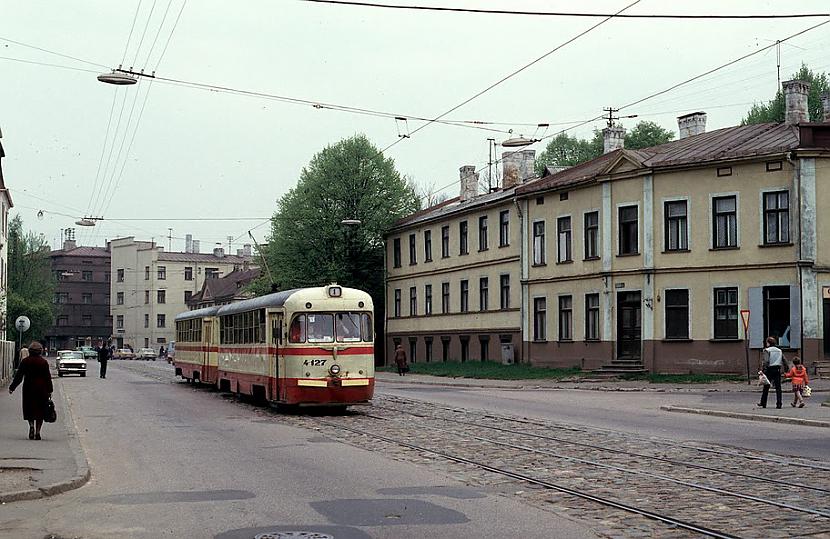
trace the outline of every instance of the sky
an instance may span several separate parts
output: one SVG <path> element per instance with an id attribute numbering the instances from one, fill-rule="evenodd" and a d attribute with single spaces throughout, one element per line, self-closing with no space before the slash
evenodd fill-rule
<path id="1" fill-rule="evenodd" d="M 184 251 L 184 234 L 192 234 L 206 253 L 218 242 L 235 250 L 247 241 L 247 230 L 264 242 L 279 198 L 296 184 L 304 166 L 324 147 L 361 132 L 381 149 L 398 142 L 386 152 L 399 171 L 423 187 L 444 188 L 448 196 L 457 196 L 460 166 L 487 167 L 489 137 L 501 141 L 520 134 L 539 139 L 602 114 L 603 107 L 620 107 L 667 88 L 828 19 L 737 20 L 612 19 L 446 116 L 453 120 L 495 122 L 485 129 L 433 123 L 414 133 L 424 122 L 350 113 L 311 105 L 323 103 L 381 111 L 397 116 L 436 117 L 598 23 L 601 19 L 394 10 L 304 2 L 300 0 L 243 1 L 189 0 L 162 0 L 80 1 L 0 0 L 0 126 L 5 180 L 24 225 L 58 247 L 63 229 L 73 226 L 79 245 L 104 245 L 109 238 L 132 236 Z M 770 100 L 777 87 L 776 49 L 772 48 L 710 75 L 621 111 L 624 127 L 647 119 L 676 132 L 676 116 L 699 110 L 708 114 L 707 130 L 736 125 L 752 103 Z M 827 1 L 700 0 L 695 2 L 642 0 L 624 13 L 722 14 L 827 13 Z M 514 10 L 616 12 L 633 1 L 495 0 L 388 0 L 392 3 Z M 816 70 L 830 72 L 830 24 L 780 45 L 782 81 L 804 63 Z M 97 82 L 96 75 L 121 64 L 156 72 L 156 76 L 306 100 L 305 104 L 196 88 L 148 78 L 133 86 L 118 87 Z M 585 138 L 604 123 L 595 121 L 567 131 Z M 94 227 L 77 227 L 73 222 L 85 214 L 104 218 Z M 50 54 L 15 42 L 45 49 L 76 59 Z M 545 141 L 530 146 L 540 153 Z"/>

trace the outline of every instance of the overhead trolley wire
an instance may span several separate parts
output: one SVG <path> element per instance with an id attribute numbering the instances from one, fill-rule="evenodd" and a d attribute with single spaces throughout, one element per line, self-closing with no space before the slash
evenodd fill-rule
<path id="1" fill-rule="evenodd" d="M 108 66 L 73 56 L 61 53 L 44 48 L 32 45 L 0 36 L 0 40 L 24 47 L 36 50 L 57 56 L 77 61 L 83 63 L 100 67 L 105 69 L 109 69 Z"/>
<path id="2" fill-rule="evenodd" d="M 159 66 L 166 53 L 171 40 L 174 33 L 175 32 L 183 11 L 187 3 L 187 0 L 183 0 L 181 7 L 172 27 L 171 31 L 165 43 L 164 47 L 152 72 L 155 73 Z"/>
<path id="3" fill-rule="evenodd" d="M 747 19 L 786 19 L 823 17 L 830 16 L 829 12 L 821 13 L 767 14 L 629 14 L 612 14 L 577 12 L 559 12 L 507 10 L 467 8 L 417 5 L 408 4 L 404 5 L 345 0 L 300 0 L 305 2 L 346 6 L 378 8 L 388 9 L 467 13 L 509 15 L 598 18 L 614 17 L 637 19 L 684 19 L 688 20 Z"/>
<path id="4" fill-rule="evenodd" d="M 137 67 L 137 61 L 139 53 L 144 41 L 145 36 L 151 20 L 157 0 L 153 0 L 153 4 L 152 5 L 149 13 L 140 39 L 138 44 L 132 65 L 133 67 Z"/>
<path id="5" fill-rule="evenodd" d="M 97 74 L 101 71 L 88 69 L 49 63 L 30 60 L 11 57 L 5 56 L 0 56 L 0 59 L 35 65 L 49 67 L 71 70 L 89 73 Z"/>
<path id="6" fill-rule="evenodd" d="M 138 0 L 136 8 L 128 37 L 126 41 L 121 63 L 123 65 L 126 60 L 126 57 L 131 39 L 135 26 L 142 2 L 142 0 Z"/>
<path id="7" fill-rule="evenodd" d="M 152 43 L 146 59 L 144 64 L 145 68 L 149 64 L 150 58 L 152 54 L 162 30 L 165 22 L 173 0 L 168 0 L 168 3 L 163 15 L 162 19 Z"/>

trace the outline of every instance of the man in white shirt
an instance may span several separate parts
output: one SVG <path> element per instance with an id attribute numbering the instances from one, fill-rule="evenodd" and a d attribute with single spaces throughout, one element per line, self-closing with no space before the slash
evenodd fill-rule
<path id="1" fill-rule="evenodd" d="M 782 406 L 782 398 L 781 377 L 783 365 L 783 352 L 776 346 L 777 342 L 775 337 L 770 336 L 766 340 L 767 347 L 763 351 L 763 364 L 762 366 L 764 373 L 775 388 L 776 392 L 776 408 L 780 409 Z M 766 408 L 770 386 L 764 384 L 760 404 L 759 402 L 758 407 Z"/>

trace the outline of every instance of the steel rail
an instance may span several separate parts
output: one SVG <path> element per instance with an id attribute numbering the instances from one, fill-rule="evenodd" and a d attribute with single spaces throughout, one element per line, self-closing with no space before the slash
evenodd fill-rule
<path id="1" fill-rule="evenodd" d="M 428 448 L 404 441 L 398 440 L 364 430 L 350 427 L 324 420 L 319 423 L 338 429 L 344 430 L 361 435 L 367 435 L 377 439 L 419 451 L 433 454 L 454 462 L 471 465 L 486 471 L 560 492 L 576 497 L 635 514 L 673 526 L 718 539 L 740 539 L 739 536 L 729 534 L 640 508 L 591 494 L 509 470 L 492 466 L 481 462 L 450 454 L 446 452 Z"/>
<path id="2" fill-rule="evenodd" d="M 823 488 L 797 482 L 787 481 L 711 467 L 699 464 L 695 464 L 677 460 L 619 449 L 612 448 L 550 436 L 483 424 L 478 422 L 463 422 L 457 419 L 439 418 L 440 420 L 479 427 L 493 430 L 572 445 L 619 454 L 650 459 L 691 468 L 715 472 L 734 477 L 741 477 L 764 482 L 826 493 L 830 493 L 830 489 Z M 429 416 L 395 408 L 396 412 L 424 418 L 434 418 L 434 416 Z M 504 419 L 493 416 L 488 416 L 494 419 Z"/>

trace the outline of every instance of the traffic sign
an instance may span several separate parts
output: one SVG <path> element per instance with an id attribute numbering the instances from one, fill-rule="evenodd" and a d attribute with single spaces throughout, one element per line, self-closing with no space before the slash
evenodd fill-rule
<path id="1" fill-rule="evenodd" d="M 750 317 L 750 310 L 741 310 L 740 313 L 742 319 L 744 331 L 746 332 L 748 330 Z"/>
<path id="2" fill-rule="evenodd" d="M 15 322 L 15 326 L 18 331 L 22 333 L 27 331 L 31 325 L 29 318 L 25 316 L 19 316 Z"/>

